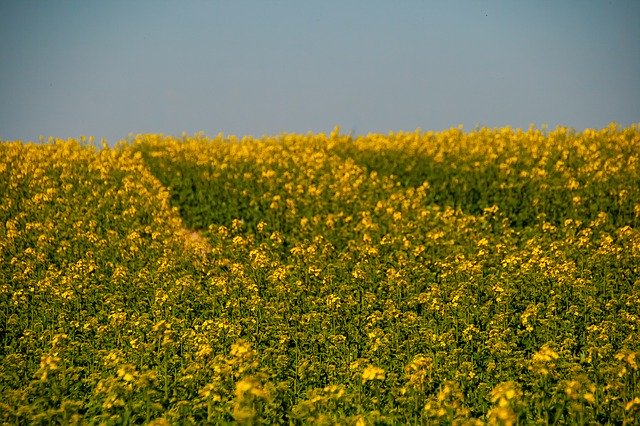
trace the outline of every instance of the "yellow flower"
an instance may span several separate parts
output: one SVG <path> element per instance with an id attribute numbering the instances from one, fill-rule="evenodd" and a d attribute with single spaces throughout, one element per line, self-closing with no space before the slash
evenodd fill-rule
<path id="1" fill-rule="evenodd" d="M 640 406 L 640 397 L 635 397 L 634 399 L 630 401 L 625 405 L 625 409 L 626 411 L 630 411 L 632 409 L 637 406 Z"/>
<path id="2" fill-rule="evenodd" d="M 494 408 L 489 411 L 489 425 L 500 425 L 509 426 L 514 425 L 517 419 L 516 414 L 508 407 L 503 406 Z"/>
<path id="3" fill-rule="evenodd" d="M 507 406 L 509 402 L 518 398 L 522 394 L 514 381 L 509 381 L 498 384 L 491 392 L 491 399 L 492 403 L 497 404 L 501 407 Z"/>
<path id="4" fill-rule="evenodd" d="M 134 380 L 134 376 L 130 373 L 123 369 L 119 369 L 121 370 L 118 370 L 118 375 L 125 381 L 130 382 Z"/>
<path id="5" fill-rule="evenodd" d="M 117 372 L 118 376 L 119 377 L 126 382 L 133 382 L 137 373 L 132 365 L 126 363 L 123 367 L 119 368 Z"/>
<path id="6" fill-rule="evenodd" d="M 246 393 L 250 391 L 254 388 L 255 384 L 253 381 L 244 379 L 242 380 L 236 384 L 236 388 L 235 392 L 237 397 L 241 397 Z"/>
<path id="7" fill-rule="evenodd" d="M 547 362 L 555 360 L 559 358 L 559 355 L 548 346 L 544 345 L 538 352 L 533 355 L 533 362 Z"/>
<path id="8" fill-rule="evenodd" d="M 252 352 L 250 343 L 241 339 L 235 343 L 231 347 L 231 355 L 235 357 L 241 358 L 245 357 L 250 356 Z"/>
<path id="9" fill-rule="evenodd" d="M 270 397 L 268 393 L 254 377 L 247 377 L 239 381 L 236 385 L 235 393 L 235 397 L 241 399 L 247 395 L 265 399 Z"/>
<path id="10" fill-rule="evenodd" d="M 589 403 L 591 404 L 595 404 L 595 398 L 593 393 L 589 392 L 584 394 L 583 395 L 583 399 Z"/>
<path id="11" fill-rule="evenodd" d="M 57 352 L 52 355 L 45 355 L 41 356 L 40 367 L 39 371 L 40 375 L 40 380 L 47 380 L 48 374 L 51 371 L 58 370 L 58 363 L 62 360 L 57 356 Z"/>
<path id="12" fill-rule="evenodd" d="M 373 380 L 384 380 L 385 376 L 385 371 L 381 368 L 372 365 L 368 365 L 363 371 L 362 376 L 363 383 Z"/>
<path id="13" fill-rule="evenodd" d="M 201 345 L 200 345 L 197 352 L 196 353 L 196 358 L 199 359 L 205 358 L 209 356 L 212 352 L 212 348 L 207 344 L 203 344 Z"/>

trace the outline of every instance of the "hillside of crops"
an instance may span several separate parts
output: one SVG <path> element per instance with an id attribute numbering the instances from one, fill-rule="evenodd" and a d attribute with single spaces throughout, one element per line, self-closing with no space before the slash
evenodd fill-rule
<path id="1" fill-rule="evenodd" d="M 52 139 L 42 144 L 0 141 L 0 421 L 4 424 L 384 424 L 639 424 L 640 413 L 640 126 L 622 128 L 613 124 L 600 130 L 483 128 L 465 132 L 461 129 L 350 136 L 336 129 L 329 134 L 286 134 L 260 137 L 138 135 L 109 148 L 81 140 Z"/>

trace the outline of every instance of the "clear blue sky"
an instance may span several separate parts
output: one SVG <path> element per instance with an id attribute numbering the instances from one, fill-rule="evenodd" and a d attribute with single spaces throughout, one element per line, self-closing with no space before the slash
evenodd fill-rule
<path id="1" fill-rule="evenodd" d="M 469 130 L 479 125 L 521 127 L 564 124 L 579 129 L 604 126 L 612 120 L 624 125 L 640 122 L 640 0 L 433 1 L 348 1 L 275 1 L 150 1 L 62 1 L 0 0 L 0 138 L 30 140 L 43 136 L 74 137 L 84 134 L 114 142 L 132 133 L 219 133 L 258 136 L 283 132 L 328 132 L 336 123 L 346 132 L 365 133 L 398 130 L 439 130 L 460 125 Z"/>

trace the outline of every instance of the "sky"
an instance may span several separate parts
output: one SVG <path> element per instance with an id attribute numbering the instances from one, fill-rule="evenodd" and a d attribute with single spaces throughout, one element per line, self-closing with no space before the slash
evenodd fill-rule
<path id="1" fill-rule="evenodd" d="M 82 0 L 50 1 L 0 0 L 0 139 L 27 141 L 49 136 L 65 138 L 92 135 L 111 144 L 139 133 L 190 134 L 256 136 L 290 133 L 328 132 L 338 124 L 344 133 L 364 134 L 396 131 L 441 130 L 462 125 L 467 131 L 481 126 L 521 128 L 564 125 L 576 129 L 601 128 L 614 121 L 623 126 L 640 123 L 640 0 L 538 0 L 534 1 L 446 0 L 439 1 L 265 0 L 256 1 Z"/>

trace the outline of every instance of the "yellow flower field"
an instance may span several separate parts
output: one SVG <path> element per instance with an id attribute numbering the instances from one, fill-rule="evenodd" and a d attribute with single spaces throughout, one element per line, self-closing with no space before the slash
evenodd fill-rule
<path id="1" fill-rule="evenodd" d="M 114 147 L 97 147 L 87 140 L 51 140 L 40 144 L 4 140 L 0 145 L 0 422 L 8 424 L 434 424 L 639 424 L 640 413 L 640 128 L 610 126 L 600 130 L 492 129 L 402 132 L 351 137 L 336 129 L 330 134 L 288 134 L 258 138 L 139 135 Z"/>

